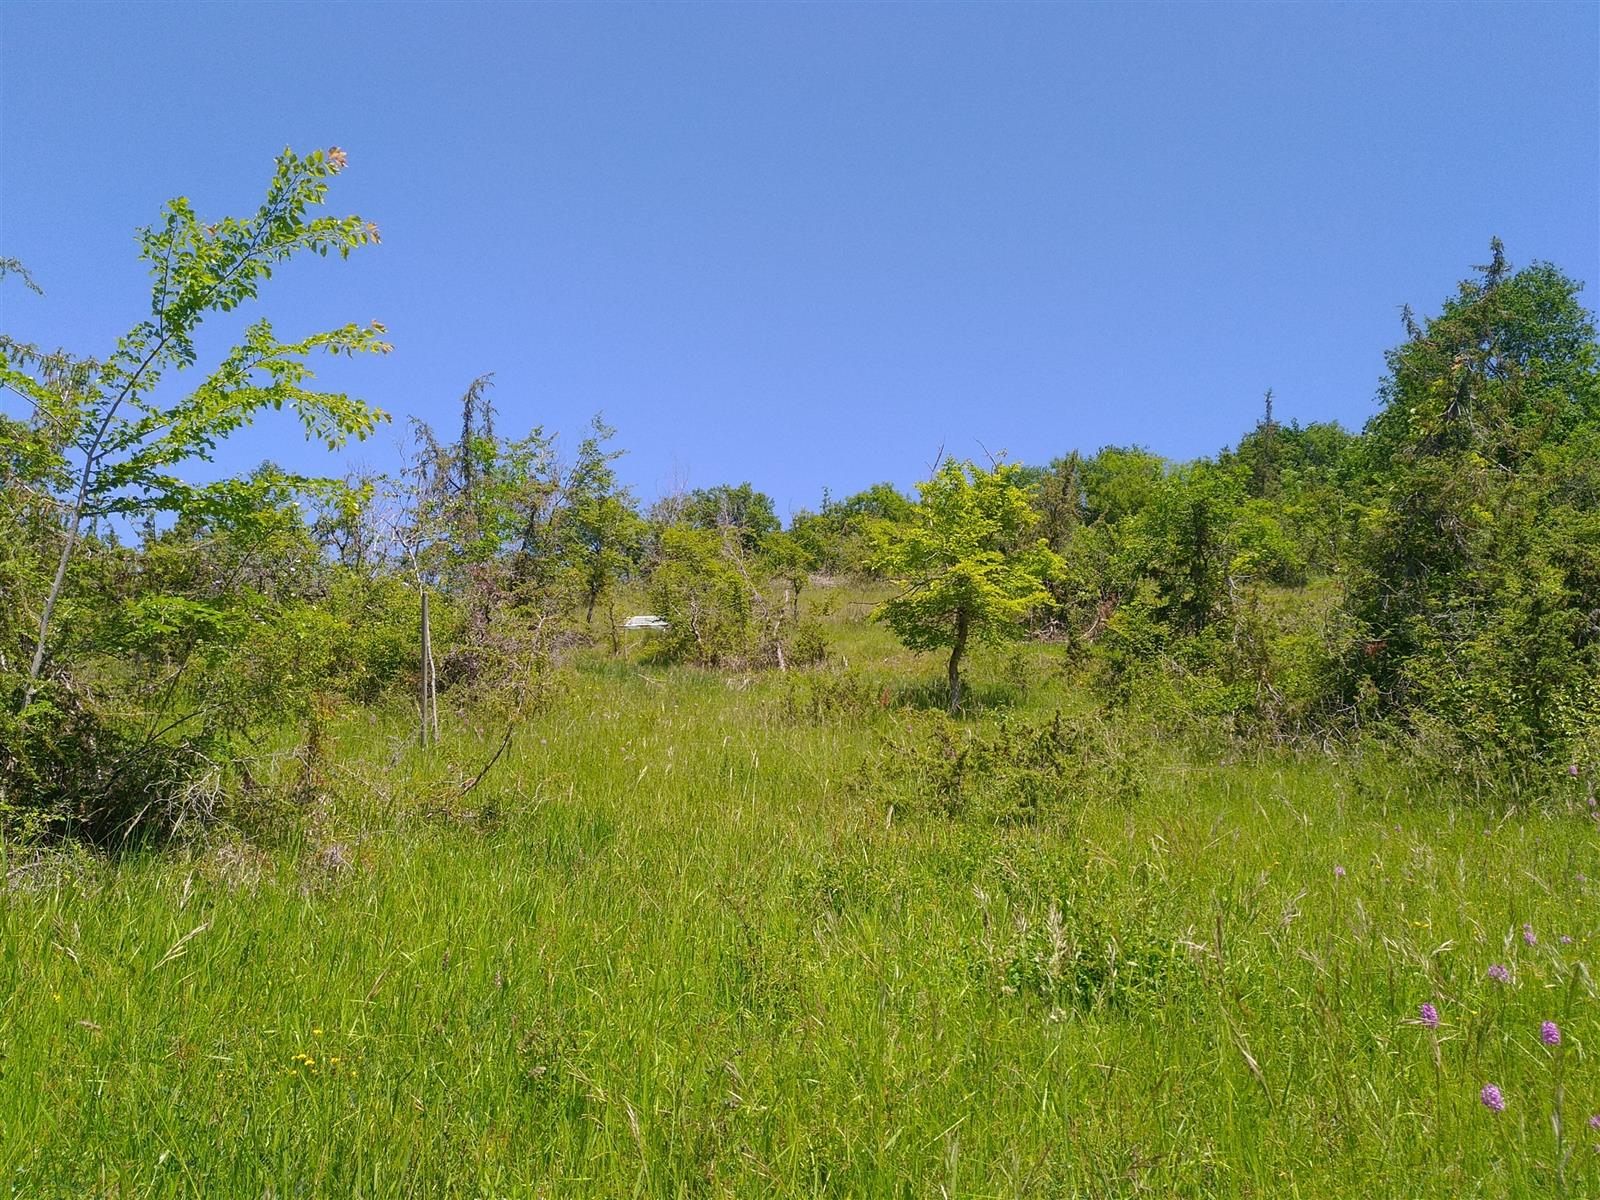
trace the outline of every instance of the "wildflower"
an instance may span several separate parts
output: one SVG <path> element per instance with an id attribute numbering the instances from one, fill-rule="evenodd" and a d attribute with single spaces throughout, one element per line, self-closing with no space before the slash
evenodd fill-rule
<path id="1" fill-rule="evenodd" d="M 1573 942 L 1573 938 L 1569 935 L 1561 935 L 1559 941 L 1561 945 L 1571 945 Z"/>
<path id="2" fill-rule="evenodd" d="M 1567 774 L 1571 777 L 1576 778 L 1580 774 L 1578 764 L 1574 763 L 1569 766 Z"/>
<path id="3" fill-rule="evenodd" d="M 1555 1047 L 1561 1045 L 1561 1033 L 1558 1025 L 1555 1021 L 1545 1020 L 1540 1027 L 1540 1040 L 1545 1046 Z"/>
<path id="4" fill-rule="evenodd" d="M 1490 979 L 1500 983 L 1507 983 L 1511 980 L 1509 970 L 1504 964 L 1494 964 L 1488 970 L 1487 974 Z"/>
<path id="5" fill-rule="evenodd" d="M 1526 944 L 1531 946 L 1537 943 L 1537 937 L 1531 924 L 1525 923 L 1523 926 L 1523 939 Z"/>
<path id="6" fill-rule="evenodd" d="M 1437 1029 L 1440 1023 L 1440 1018 L 1435 1004 L 1425 1002 L 1419 1006 L 1419 1019 L 1424 1026 L 1430 1029 Z"/>
<path id="7" fill-rule="evenodd" d="M 1594 1129 L 1600 1130 L 1600 1113 L 1597 1113 L 1590 1116 L 1588 1120 L 1588 1125 Z"/>
<path id="8" fill-rule="evenodd" d="M 1505 1107 L 1505 1100 L 1499 1087 L 1493 1084 L 1485 1084 L 1480 1093 L 1480 1100 L 1485 1107 L 1496 1113 L 1502 1112 Z"/>
<path id="9" fill-rule="evenodd" d="M 1346 875 L 1346 869 L 1341 865 L 1336 865 L 1334 868 L 1334 874 L 1336 878 L 1344 878 Z"/>

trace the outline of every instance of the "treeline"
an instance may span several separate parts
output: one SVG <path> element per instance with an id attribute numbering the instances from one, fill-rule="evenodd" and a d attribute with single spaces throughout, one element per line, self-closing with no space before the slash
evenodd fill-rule
<path id="1" fill-rule="evenodd" d="M 387 352 L 377 323 L 284 342 L 261 320 L 213 365 L 201 369 L 194 336 L 205 317 L 250 303 L 277 264 L 302 254 L 348 254 L 378 240 L 370 222 L 320 215 L 328 183 L 346 161 L 339 150 L 281 157 L 263 205 L 253 216 L 205 224 L 179 199 L 140 238 L 153 278 L 151 314 L 100 360 L 44 351 L 0 335 L 0 382 L 19 403 L 0 418 L 0 819 L 9 837 L 79 835 L 100 841 L 165 830 L 251 793 L 249 748 L 285 722 L 318 722 L 340 707 L 405 696 L 427 724 L 436 692 L 509 723 L 543 699 L 565 654 L 579 645 L 620 654 L 619 620 L 641 605 L 667 622 L 649 646 L 658 659 L 740 670 L 809 668 L 829 655 L 825 631 L 804 619 L 803 592 L 823 575 L 894 582 L 877 614 L 909 647 L 942 654 L 951 709 L 960 709 L 963 659 L 977 642 L 1041 638 L 1109 705 L 1227 737 L 1308 743 L 1383 735 L 1471 780 L 1514 792 L 1600 761 L 1600 373 L 1594 324 L 1573 281 L 1546 263 L 1512 271 L 1500 246 L 1431 320 L 1412 319 L 1389 358 L 1379 411 L 1362 432 L 1276 421 L 1269 393 L 1258 425 L 1216 458 L 1176 465 L 1134 446 L 1068 454 L 1044 466 L 944 461 L 913 498 L 884 483 L 781 523 L 770 499 L 745 482 L 667 495 L 646 508 L 617 479 L 615 431 L 598 417 L 568 453 L 552 431 L 498 428 L 491 376 L 470 383 L 451 431 L 414 422 L 403 469 L 333 481 L 301 478 L 271 465 L 205 486 L 185 481 L 221 441 L 270 408 L 294 411 L 309 436 L 334 447 L 369 434 L 386 415 L 351 396 L 314 390 L 314 355 Z M 431 641 L 418 641 L 426 596 Z M 32 287 L 20 263 L 0 267 Z"/>

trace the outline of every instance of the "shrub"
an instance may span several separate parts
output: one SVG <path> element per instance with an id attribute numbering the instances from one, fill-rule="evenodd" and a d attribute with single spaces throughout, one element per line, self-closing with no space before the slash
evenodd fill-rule
<path id="1" fill-rule="evenodd" d="M 820 664 L 826 659 L 828 652 L 828 645 L 826 637 L 821 627 L 814 623 L 803 623 L 796 627 L 790 637 L 787 655 L 790 666 L 808 667 Z"/>
<path id="2" fill-rule="evenodd" d="M 660 640 L 660 652 L 665 659 L 713 666 L 742 662 L 756 645 L 757 631 L 748 590 L 743 579 L 723 554 L 722 540 L 717 532 L 672 526 L 661 531 L 660 559 L 651 578 L 649 589 L 651 607 L 669 623 Z"/>
<path id="3" fill-rule="evenodd" d="M 862 720 L 882 708 L 880 688 L 856 672 L 824 671 L 795 671 L 786 676 L 774 706 L 777 717 L 789 723 L 826 724 Z"/>
<path id="4" fill-rule="evenodd" d="M 1145 786 L 1145 749 L 1138 736 L 1092 717 L 1066 717 L 1058 712 L 1050 721 L 1037 721 L 1006 715 L 990 730 L 969 728 L 941 714 L 917 714 L 886 736 L 858 787 L 895 813 L 908 816 L 928 815 L 993 824 L 1030 823 L 1094 798 L 1133 799 Z"/>
<path id="5" fill-rule="evenodd" d="M 72 837 L 99 844 L 121 844 L 175 828 L 186 814 L 186 804 L 215 768 L 207 738 L 160 736 L 159 730 L 116 719 L 90 694 L 61 680 L 49 680 L 37 691 L 23 718 L 15 714 L 22 686 L 18 677 L 5 677 L 0 698 L 0 835 L 20 841 Z"/>

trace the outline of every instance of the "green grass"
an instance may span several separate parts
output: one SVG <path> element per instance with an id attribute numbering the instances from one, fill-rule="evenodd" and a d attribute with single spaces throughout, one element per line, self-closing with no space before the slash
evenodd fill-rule
<path id="1" fill-rule="evenodd" d="M 400 717 L 359 713 L 338 724 L 324 792 L 290 836 L 263 843 L 224 839 L 119 861 L 11 858 L 0 906 L 0 1185 L 19 1196 L 1594 1196 L 1600 1192 L 1595 990 L 1584 965 L 1595 950 L 1600 845 L 1578 789 L 1567 806 L 1510 814 L 1451 808 L 1418 790 L 1404 764 L 1197 753 L 1158 743 L 1140 796 L 1069 795 L 1031 826 L 891 817 L 866 768 L 883 731 L 910 716 L 937 664 L 909 657 L 839 607 L 833 640 L 882 699 L 818 723 L 784 715 L 785 677 L 732 677 L 589 660 L 469 797 L 455 794 L 498 737 L 453 723 L 441 752 L 416 750 Z M 975 694 L 1033 715 L 1085 704 L 1055 672 L 1051 648 L 1029 647 L 1020 661 L 995 652 L 975 663 Z M 1491 1081 L 1507 1096 L 1498 1117 L 1478 1102 Z M 1422 1001 L 1440 1006 L 1437 1034 L 1415 1022 Z M 1561 1022 L 1560 1051 L 1540 1045 L 1543 1019 Z M 1497 961 L 1512 967 L 1509 986 L 1485 976 Z"/>

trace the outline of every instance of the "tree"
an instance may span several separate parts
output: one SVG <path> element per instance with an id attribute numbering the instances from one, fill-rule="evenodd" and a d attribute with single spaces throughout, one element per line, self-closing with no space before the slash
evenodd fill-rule
<path id="1" fill-rule="evenodd" d="M 141 251 L 154 279 L 150 316 L 133 327 L 105 360 L 65 370 L 8 339 L 0 344 L 0 383 L 32 405 L 34 426 L 49 430 L 53 471 L 42 477 L 67 483 L 54 491 L 62 514 L 56 565 L 42 602 L 21 707 L 31 704 L 49 651 L 52 624 L 85 523 L 166 515 L 248 525 L 272 487 L 309 483 L 294 477 L 227 479 L 203 486 L 185 483 L 171 472 L 183 465 L 210 459 L 218 443 L 267 409 L 291 408 L 309 436 L 335 449 L 351 437 L 365 437 L 382 417 L 381 412 L 343 394 L 310 390 L 312 353 L 388 352 L 381 324 L 349 325 L 294 341 L 281 341 L 267 320 L 256 321 L 195 389 L 170 402 L 157 396 L 165 372 L 191 370 L 199 360 L 195 339 L 206 316 L 251 302 L 275 266 L 303 252 L 347 254 L 378 239 L 376 227 L 358 217 L 306 216 L 324 202 L 328 179 L 344 167 L 345 153 L 336 148 L 302 157 L 287 150 L 280 156 L 264 202 L 253 216 L 203 223 L 184 198 L 170 201 L 161 222 L 140 232 Z"/>
<path id="2" fill-rule="evenodd" d="M 1251 495 L 1257 498 L 1271 498 L 1276 493 L 1279 480 L 1279 466 L 1277 452 L 1279 426 L 1273 416 L 1274 392 L 1269 387 L 1264 394 L 1264 416 L 1256 425 Z"/>
<path id="3" fill-rule="evenodd" d="M 30 630 L 0 648 L 0 818 L 9 792 L 35 811 L 124 829 L 151 804 L 182 786 L 185 770 L 216 762 L 216 740 L 238 724 L 207 693 L 233 647 L 246 636 L 251 576 L 277 540 L 303 538 L 296 495 L 333 496 L 341 486 L 265 467 L 246 476 L 193 484 L 180 476 L 211 458 L 219 444 L 267 410 L 289 408 L 310 437 L 335 448 L 371 432 L 383 413 L 343 393 L 313 390 L 310 360 L 316 354 L 387 353 L 382 324 L 350 325 L 292 340 L 280 340 L 269 321 L 257 319 L 196 383 L 183 386 L 200 361 L 199 335 L 206 318 L 252 302 L 276 266 L 303 254 L 344 256 L 378 240 L 377 228 L 360 218 L 313 215 L 346 157 L 336 148 L 301 156 L 286 150 L 278 159 L 261 207 L 251 216 L 205 223 L 182 198 L 169 202 L 160 221 L 140 232 L 141 251 L 153 277 L 150 310 L 102 360 L 47 353 L 0 335 L 0 384 L 29 406 L 24 419 L 0 419 L 0 509 L 9 513 L 2 529 L 26 531 L 25 553 L 8 552 L 0 570 L 10 611 L 25 614 Z M 203 588 L 181 571 L 168 582 L 126 568 L 131 554 L 118 539 L 141 526 L 153 547 L 164 524 L 178 540 L 228 550 Z M 88 670 L 121 654 L 127 670 Z"/>
<path id="4" fill-rule="evenodd" d="M 496 431 L 491 393 L 493 374 L 476 377 L 461 398 L 462 424 L 459 439 L 445 444 L 424 421 L 412 419 L 412 429 L 417 449 L 403 472 L 409 484 L 408 521 L 400 540 L 420 576 L 452 590 L 469 590 L 491 573 L 503 573 L 506 555 L 513 549 L 542 577 L 552 572 L 554 555 L 548 531 L 562 487 L 553 438 L 537 425 L 521 438 L 502 438 Z"/>
<path id="5" fill-rule="evenodd" d="M 1545 262 L 1513 272 L 1497 239 L 1490 260 L 1422 328 L 1408 320 L 1409 340 L 1387 354 L 1389 370 L 1380 393 L 1384 406 L 1366 427 L 1366 450 L 1376 485 L 1350 586 L 1349 609 L 1361 633 L 1352 675 L 1371 689 L 1381 707 L 1398 715 L 1431 714 L 1468 745 L 1524 763 L 1561 763 L 1586 738 L 1600 738 L 1600 464 L 1600 360 L 1594 318 L 1577 300 L 1579 285 Z"/>
<path id="6" fill-rule="evenodd" d="M 739 539 L 712 531 L 672 525 L 662 530 L 657 560 L 651 577 L 649 595 L 653 611 L 667 620 L 668 626 L 660 641 L 664 657 L 713 666 L 744 662 L 757 644 L 760 632 L 752 605 L 753 593 L 728 551 Z"/>
<path id="7" fill-rule="evenodd" d="M 913 503 L 890 483 L 880 482 L 841 501 L 832 500 L 825 488 L 820 512 L 800 511 L 791 518 L 790 532 L 803 546 L 814 568 L 832 573 L 868 571 L 871 552 L 868 529 L 881 522 L 908 519 Z"/>
<path id="8" fill-rule="evenodd" d="M 759 552 L 763 538 L 781 528 L 771 498 L 746 482 L 737 485 L 720 485 L 691 492 L 683 508 L 681 520 L 690 527 L 705 530 L 716 530 L 731 527 L 738 531 L 746 551 L 752 553 Z"/>
<path id="9" fill-rule="evenodd" d="M 1000 463 L 990 472 L 972 463 L 948 460 L 922 485 L 908 521 L 880 526 L 875 566 L 898 582 L 902 591 L 875 610 L 874 617 L 887 623 L 908 648 L 920 651 L 950 648 L 947 671 L 950 712 L 958 711 L 961 692 L 960 663 L 972 639 L 999 641 L 1019 636 L 1028 613 L 1051 600 L 1043 582 L 1061 562 L 1033 532 L 1037 522 L 1017 465 Z"/>
<path id="10" fill-rule="evenodd" d="M 1115 524 L 1137 514 L 1155 498 L 1166 469 L 1166 462 L 1158 456 L 1139 447 L 1103 447 L 1094 457 L 1082 462 L 1079 479 L 1084 495 L 1084 523 L 1102 522 Z"/>
<path id="11" fill-rule="evenodd" d="M 800 595 L 816 562 L 812 553 L 804 541 L 790 532 L 776 532 L 766 538 L 759 565 L 769 574 L 784 581 L 792 620 L 798 623 Z"/>
<path id="12" fill-rule="evenodd" d="M 1241 481 L 1232 473 L 1204 460 L 1181 467 L 1163 478 L 1132 525 L 1143 573 L 1156 582 L 1161 598 L 1161 619 L 1175 634 L 1196 634 L 1223 615 L 1229 605 L 1229 571 L 1233 556 L 1233 525 L 1243 499 Z"/>
<path id="13" fill-rule="evenodd" d="M 598 415 L 592 419 L 588 436 L 580 443 L 574 466 L 568 475 L 566 514 L 558 539 L 584 608 L 586 624 L 591 624 L 597 602 L 634 568 L 642 552 L 647 530 L 628 490 L 619 484 L 612 463 L 624 452 L 605 448 L 617 432 Z"/>
<path id="14" fill-rule="evenodd" d="M 1063 553 L 1073 534 L 1084 522 L 1084 491 L 1082 479 L 1082 462 L 1079 454 L 1074 451 L 1064 457 L 1055 459 L 1045 470 L 1039 472 L 1032 486 L 1033 502 L 1040 518 L 1040 532 L 1053 552 Z"/>

